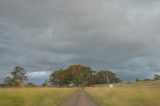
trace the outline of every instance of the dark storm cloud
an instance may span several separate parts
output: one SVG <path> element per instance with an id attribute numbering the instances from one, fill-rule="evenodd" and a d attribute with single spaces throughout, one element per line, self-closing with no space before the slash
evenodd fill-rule
<path id="1" fill-rule="evenodd" d="M 1 79 L 8 74 L 12 70 L 14 66 L 19 65 L 27 69 L 31 78 L 36 78 L 40 76 L 46 77 L 53 70 L 67 67 L 67 65 L 77 63 L 89 65 L 97 70 L 107 68 L 119 74 L 120 78 L 129 80 L 134 79 L 137 77 L 144 77 L 142 78 L 152 77 L 154 73 L 159 73 L 160 67 L 159 68 L 160 60 L 160 51 L 159 47 L 160 41 L 160 2 L 159 0 L 97 0 L 23 0 L 1 0 L 0 3 L 0 68 L 0 75 Z"/>

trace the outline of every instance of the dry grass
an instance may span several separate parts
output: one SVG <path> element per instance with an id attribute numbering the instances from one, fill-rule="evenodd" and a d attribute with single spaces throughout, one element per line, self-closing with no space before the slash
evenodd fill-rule
<path id="1" fill-rule="evenodd" d="M 113 88 L 101 87 L 89 88 L 89 87 L 85 89 L 88 94 L 101 106 L 160 106 L 160 81 L 155 81 L 157 82 L 143 82 L 131 84 L 122 84 L 116 85 L 117 86 Z"/>
<path id="2" fill-rule="evenodd" d="M 0 89 L 0 106 L 55 106 L 63 101 L 68 97 L 75 93 L 78 89 L 79 88 L 6 88 L 4 89 Z"/>

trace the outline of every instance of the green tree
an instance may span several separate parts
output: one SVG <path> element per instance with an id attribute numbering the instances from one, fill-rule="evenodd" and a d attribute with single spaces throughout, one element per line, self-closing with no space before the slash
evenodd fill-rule
<path id="1" fill-rule="evenodd" d="M 10 87 L 15 85 L 15 83 L 13 79 L 11 77 L 7 76 L 4 80 L 4 84 L 5 83 L 7 87 Z"/>
<path id="2" fill-rule="evenodd" d="M 93 73 L 92 69 L 88 66 L 81 65 L 77 64 L 69 66 L 68 70 L 67 68 L 71 81 L 74 82 L 75 86 L 89 86 L 91 84 L 90 80 L 91 82 L 92 73 Z"/>
<path id="3" fill-rule="evenodd" d="M 73 84 L 75 85 L 73 86 L 87 86 L 93 84 L 89 81 L 93 81 L 91 80 L 92 78 L 92 72 L 93 72 L 90 67 L 81 65 L 72 65 L 70 66 L 66 69 L 63 70 L 63 69 L 58 70 L 53 72 L 50 76 L 50 81 L 52 85 L 59 86 L 67 86 L 72 83 Z"/>
<path id="4" fill-rule="evenodd" d="M 30 82 L 26 84 L 26 87 L 35 87 L 37 86 L 33 83 Z"/>
<path id="5" fill-rule="evenodd" d="M 54 71 L 50 76 L 49 82 L 53 85 L 56 86 L 65 86 L 63 85 L 67 84 L 68 79 L 67 78 L 65 70 L 61 69 L 60 70 Z"/>
<path id="6" fill-rule="evenodd" d="M 154 76 L 154 80 L 160 80 L 160 75 L 159 74 L 155 74 Z"/>
<path id="7" fill-rule="evenodd" d="M 28 80 L 27 79 L 27 76 L 24 74 L 26 74 L 26 70 L 25 69 L 18 66 L 15 67 L 15 68 L 11 73 L 13 77 L 14 83 L 15 81 L 15 86 L 20 86 L 24 85 L 24 81 Z"/>
<path id="8" fill-rule="evenodd" d="M 27 79 L 27 76 L 24 74 L 26 74 L 26 70 L 25 69 L 18 66 L 17 65 L 14 69 L 13 71 L 12 69 L 11 76 L 13 77 L 6 77 L 4 80 L 5 84 L 7 84 L 9 86 L 23 86 L 24 85 L 24 81 L 28 80 Z"/>
<path id="9" fill-rule="evenodd" d="M 110 71 L 106 70 L 101 70 L 103 71 L 99 71 L 96 75 L 96 84 L 102 84 L 111 83 L 115 83 L 120 82 L 120 79 L 116 77 L 116 74 Z"/>
<path id="10" fill-rule="evenodd" d="M 51 85 L 58 86 L 68 86 L 69 84 L 73 84 L 73 85 L 78 87 L 81 86 L 90 86 L 94 84 L 103 84 L 108 82 L 112 83 L 116 83 L 121 81 L 120 80 L 117 76 L 116 78 L 116 74 L 112 72 L 107 70 L 103 70 L 99 72 L 96 75 L 95 71 L 94 71 L 88 66 L 87 66 L 76 64 L 72 65 L 71 65 L 66 69 L 62 69 L 54 71 L 50 76 L 49 82 L 50 80 L 51 84 Z"/>

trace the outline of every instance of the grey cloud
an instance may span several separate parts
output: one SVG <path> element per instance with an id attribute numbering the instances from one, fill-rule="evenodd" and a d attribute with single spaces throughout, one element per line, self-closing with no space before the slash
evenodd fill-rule
<path id="1" fill-rule="evenodd" d="M 160 40 L 160 20 L 159 22 L 160 14 L 160 1 L 158 0 L 119 0 L 47 0 L 43 1 L 37 0 L 1 0 L 0 3 L 0 63 L 0 72 L 5 73 L 0 75 L 2 77 L 9 73 L 14 66 L 17 65 L 23 66 L 31 72 L 40 72 L 46 70 L 46 72 L 65 67 L 70 64 L 79 63 L 88 65 L 98 70 L 108 68 L 119 74 L 122 79 L 134 80 L 137 76 L 137 73 L 144 78 L 149 77 L 155 73 L 159 72 L 160 66 L 159 68 L 160 58 L 159 54 L 160 52 L 159 48 Z"/>

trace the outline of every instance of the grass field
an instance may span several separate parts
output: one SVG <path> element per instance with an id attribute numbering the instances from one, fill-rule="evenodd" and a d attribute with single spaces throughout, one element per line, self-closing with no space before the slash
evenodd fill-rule
<path id="1" fill-rule="evenodd" d="M 153 81 L 149 82 L 143 82 L 128 84 L 121 84 L 115 85 L 116 86 L 112 88 L 102 87 L 91 87 L 85 88 L 85 90 L 91 98 L 92 98 L 101 106 L 160 106 L 160 81 Z"/>
<path id="2" fill-rule="evenodd" d="M 73 89 L 67 88 L 3 88 L 5 89 L 0 89 L 0 106 L 55 106 L 63 101 L 68 97 L 75 93 L 78 89 L 79 88 L 71 88 Z"/>
<path id="3" fill-rule="evenodd" d="M 114 86 L 116 87 L 110 88 L 104 87 L 104 84 L 103 86 L 93 87 L 89 87 L 85 88 L 85 92 L 94 100 L 101 106 L 160 106 L 160 81 L 153 81 L 149 82 L 143 82 L 128 84 L 118 84 Z M 4 89 L 0 89 L 0 106 L 56 106 L 61 103 L 67 98 L 72 95 L 80 89 L 78 88 L 2 88 Z"/>

